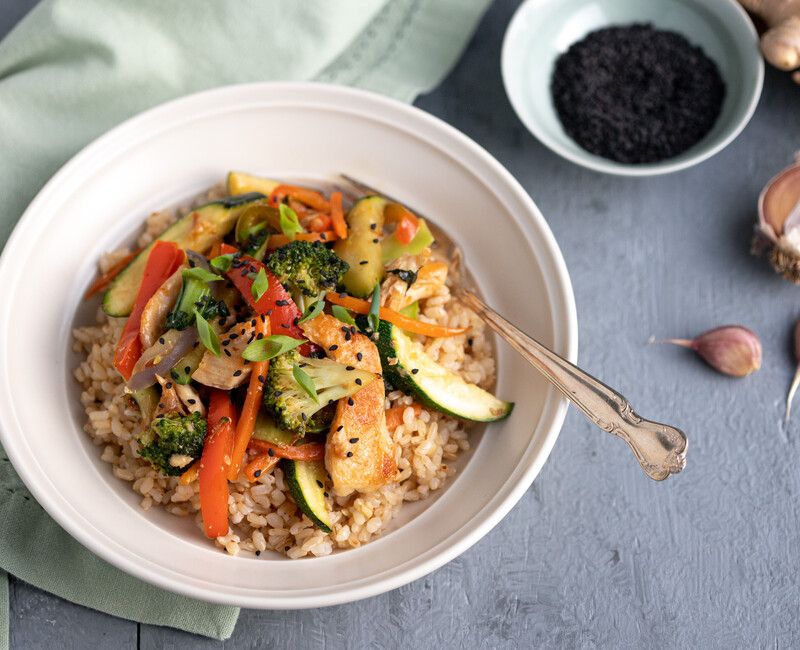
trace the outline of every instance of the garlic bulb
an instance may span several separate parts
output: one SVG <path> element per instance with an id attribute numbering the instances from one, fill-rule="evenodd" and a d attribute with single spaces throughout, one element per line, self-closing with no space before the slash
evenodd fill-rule
<path id="1" fill-rule="evenodd" d="M 753 252 L 757 254 L 769 248 L 769 260 L 776 271 L 789 281 L 800 284 L 800 159 L 795 164 L 785 169 L 772 179 L 768 183 L 760 195 L 758 205 L 759 218 L 753 243 Z"/>

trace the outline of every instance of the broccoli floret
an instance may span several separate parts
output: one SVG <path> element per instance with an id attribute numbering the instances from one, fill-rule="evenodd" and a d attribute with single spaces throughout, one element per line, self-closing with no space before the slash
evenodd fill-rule
<path id="1" fill-rule="evenodd" d="M 269 257 L 266 263 L 267 267 L 279 280 L 282 284 L 287 284 L 292 295 L 299 294 L 310 297 L 318 297 L 323 293 L 334 290 L 349 268 L 348 264 L 320 242 L 308 242 L 296 240 L 275 250 Z"/>
<path id="2" fill-rule="evenodd" d="M 147 460 L 158 470 L 167 475 L 180 475 L 192 461 L 200 457 L 207 428 L 206 420 L 198 413 L 193 413 L 187 416 L 172 414 L 157 416 L 138 439 L 140 446 L 139 455 Z"/>
<path id="3" fill-rule="evenodd" d="M 303 435 L 323 431 L 329 424 L 334 414 L 326 407 L 333 404 L 340 399 L 351 396 L 374 379 L 375 374 L 340 364 L 329 359 L 314 359 L 301 356 L 295 349 L 271 360 L 264 392 L 264 401 L 266 406 L 274 415 L 279 426 Z M 301 370 L 310 378 L 316 393 L 316 399 L 300 385 L 296 377 L 295 367 Z"/>
<path id="4" fill-rule="evenodd" d="M 180 295 L 173 310 L 167 317 L 165 324 L 166 329 L 184 330 L 195 321 L 195 312 L 199 314 L 209 322 L 218 317 L 228 317 L 229 309 L 223 300 L 215 301 L 208 283 L 196 278 L 184 276 L 184 280 Z"/>

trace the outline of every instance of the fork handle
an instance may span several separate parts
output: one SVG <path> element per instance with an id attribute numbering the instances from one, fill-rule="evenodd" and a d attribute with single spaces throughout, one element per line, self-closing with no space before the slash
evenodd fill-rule
<path id="1" fill-rule="evenodd" d="M 651 478 L 659 481 L 681 471 L 686 464 L 687 438 L 682 431 L 674 427 L 643 419 L 635 413 L 626 398 L 524 333 L 489 307 L 474 294 L 468 291 L 460 291 L 456 295 L 494 330 L 506 340 L 593 422 L 603 430 L 618 436 L 627 442 L 645 473 Z"/>

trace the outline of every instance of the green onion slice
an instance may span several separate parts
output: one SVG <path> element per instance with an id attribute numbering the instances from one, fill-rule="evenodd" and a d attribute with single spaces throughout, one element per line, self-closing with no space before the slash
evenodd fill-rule
<path id="1" fill-rule="evenodd" d="M 255 278 L 251 287 L 251 293 L 256 302 L 259 300 L 269 288 L 269 283 L 267 275 L 264 268 L 260 268 Z"/>
<path id="2" fill-rule="evenodd" d="M 317 393 L 316 388 L 312 379 L 305 371 L 296 364 L 293 364 L 293 375 L 295 379 L 304 391 L 317 403 L 319 403 L 319 399 Z"/>
<path id="3" fill-rule="evenodd" d="M 196 325 L 201 341 L 205 347 L 209 350 L 216 356 L 220 356 L 220 341 L 218 336 L 214 329 L 209 324 L 207 320 L 196 310 L 195 311 Z"/>
<path id="4" fill-rule="evenodd" d="M 280 214 L 280 227 L 283 234 L 293 241 L 297 233 L 305 232 L 304 231 L 294 210 L 285 204 L 280 204 L 279 210 Z"/>
<path id="5" fill-rule="evenodd" d="M 355 321 L 350 314 L 347 309 L 339 305 L 333 305 L 331 309 L 332 315 L 342 322 L 349 325 L 355 325 Z"/>
<path id="6" fill-rule="evenodd" d="M 318 300 L 307 308 L 305 312 L 302 317 L 298 320 L 298 324 L 311 320 L 317 317 L 323 311 L 324 305 L 324 300 Z"/>
<path id="7" fill-rule="evenodd" d="M 301 339 L 297 339 L 282 335 L 272 335 L 264 338 L 252 341 L 242 352 L 242 357 L 248 361 L 257 362 L 265 361 L 274 358 L 299 346 L 306 342 Z"/>

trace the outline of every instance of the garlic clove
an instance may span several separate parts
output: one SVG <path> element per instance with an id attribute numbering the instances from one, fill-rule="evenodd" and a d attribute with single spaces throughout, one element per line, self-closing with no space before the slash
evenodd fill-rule
<path id="1" fill-rule="evenodd" d="M 710 330 L 701 334 L 693 339 L 669 339 L 663 342 L 678 345 L 692 349 L 699 355 L 712 367 L 720 372 L 736 377 L 743 377 L 759 369 L 761 365 L 762 355 L 762 347 L 758 336 L 752 331 L 742 326 L 734 325 L 727 325 Z"/>
<path id="2" fill-rule="evenodd" d="M 799 319 L 795 325 L 794 334 L 794 354 L 798 365 L 789 390 L 786 401 L 785 420 L 787 422 L 790 418 L 792 401 L 800 383 L 800 321 Z"/>
<path id="3" fill-rule="evenodd" d="M 794 283 L 800 283 L 800 163 L 796 163 L 783 170 L 767 183 L 759 198 L 758 206 L 759 218 L 756 235 L 766 239 L 770 248 L 769 259 L 776 271 Z M 758 249 L 761 242 L 754 241 L 754 250 Z"/>

